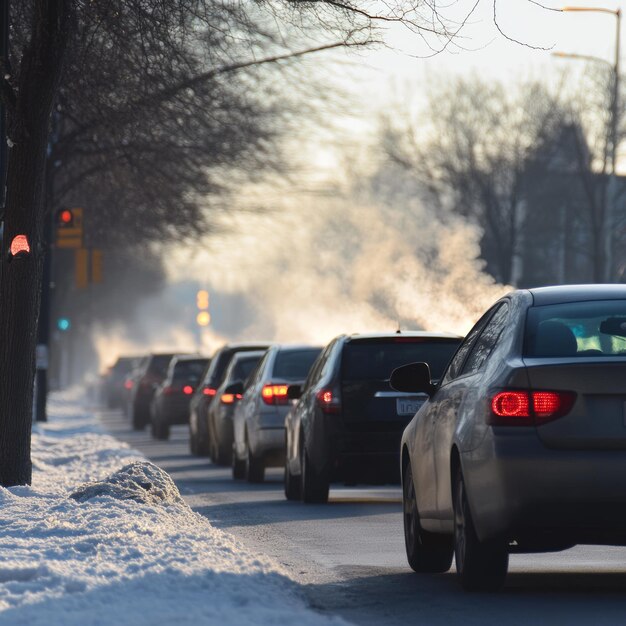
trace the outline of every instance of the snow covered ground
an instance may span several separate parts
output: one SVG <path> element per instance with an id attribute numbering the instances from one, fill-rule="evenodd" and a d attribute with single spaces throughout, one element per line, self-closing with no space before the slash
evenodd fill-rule
<path id="1" fill-rule="evenodd" d="M 231 536 L 211 526 L 209 522 L 188 508 L 168 475 L 122 443 L 103 432 L 93 416 L 85 408 L 85 399 L 79 390 L 50 396 L 49 422 L 34 427 L 32 447 L 33 479 L 31 487 L 0 488 L 0 625 L 52 626 L 208 624 L 237 625 L 296 624 L 303 626 L 345 624 L 341 620 L 322 616 L 307 608 L 295 585 L 278 565 L 263 556 L 252 554 Z"/>

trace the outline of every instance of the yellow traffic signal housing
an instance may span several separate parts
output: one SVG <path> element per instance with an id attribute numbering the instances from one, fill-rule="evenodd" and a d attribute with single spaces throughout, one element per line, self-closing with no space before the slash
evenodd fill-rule
<path id="1" fill-rule="evenodd" d="M 83 243 L 83 208 L 72 208 L 70 209 L 63 209 L 57 212 L 56 217 L 56 246 L 59 248 L 78 249 L 82 247 Z"/>

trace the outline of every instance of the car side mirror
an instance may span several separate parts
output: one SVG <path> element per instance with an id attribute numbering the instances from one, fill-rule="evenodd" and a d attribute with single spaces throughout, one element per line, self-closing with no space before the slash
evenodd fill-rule
<path id="1" fill-rule="evenodd" d="M 414 362 L 394 369 L 391 375 L 389 382 L 392 388 L 398 391 L 405 392 L 416 392 L 425 393 L 430 396 L 434 393 L 436 386 L 432 383 L 430 369 L 428 364 L 424 362 Z"/>
<path id="2" fill-rule="evenodd" d="M 243 395 L 244 386 L 243 381 L 236 381 L 227 386 L 224 391 L 225 394 L 239 395 Z"/>
<path id="3" fill-rule="evenodd" d="M 297 384 L 293 384 L 288 386 L 287 393 L 287 397 L 292 400 L 296 400 L 300 398 L 302 394 L 302 389 L 301 385 Z"/>

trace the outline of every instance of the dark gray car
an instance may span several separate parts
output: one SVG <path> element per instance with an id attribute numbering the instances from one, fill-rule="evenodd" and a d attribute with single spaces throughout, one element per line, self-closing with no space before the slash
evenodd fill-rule
<path id="1" fill-rule="evenodd" d="M 454 552 L 459 580 L 467 590 L 497 589 L 505 580 L 510 552 L 558 551 L 580 543 L 626 545 L 626 286 L 593 285 L 555 287 L 516 291 L 501 299 L 479 320 L 459 348 L 438 385 L 432 385 L 426 364 L 413 364 L 397 369 L 390 382 L 398 390 L 429 393 L 430 398 L 405 429 L 401 446 L 406 551 L 410 566 L 417 571 L 443 572 L 449 569 Z"/>

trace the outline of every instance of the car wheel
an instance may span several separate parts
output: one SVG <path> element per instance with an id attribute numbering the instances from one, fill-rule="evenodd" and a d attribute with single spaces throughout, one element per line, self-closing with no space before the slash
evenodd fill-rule
<path id="1" fill-rule="evenodd" d="M 138 408 L 131 408 L 132 421 L 132 425 L 134 430 L 139 431 L 144 430 L 146 423 L 142 410 L 141 412 Z"/>
<path id="2" fill-rule="evenodd" d="M 232 464 L 232 450 L 227 449 L 227 447 L 223 444 L 216 444 L 217 452 L 215 460 L 215 464 L 222 466 L 228 466 Z"/>
<path id="3" fill-rule="evenodd" d="M 494 539 L 481 542 L 477 536 L 469 507 L 465 484 L 461 470 L 458 470 L 455 481 L 454 504 L 454 549 L 457 574 L 464 589 L 468 591 L 497 591 L 503 584 L 507 573 L 509 556 L 507 542 L 501 539 Z"/>
<path id="4" fill-rule="evenodd" d="M 284 471 L 284 491 L 287 500 L 299 500 L 301 497 L 301 485 L 299 476 L 293 476 L 289 468 L 289 461 L 286 459 Z"/>
<path id="5" fill-rule="evenodd" d="M 248 442 L 246 442 L 246 452 L 245 471 L 248 482 L 253 483 L 262 483 L 264 480 L 265 466 L 262 458 L 254 454 L 251 450 Z"/>
<path id="6" fill-rule="evenodd" d="M 195 456 L 199 455 L 198 454 L 198 445 L 197 438 L 190 426 L 189 439 L 189 445 L 190 453 Z"/>
<path id="7" fill-rule="evenodd" d="M 301 462 L 301 498 L 304 503 L 327 503 L 329 495 L 329 479 L 323 474 L 317 471 L 310 462 L 306 448 L 302 441 L 300 454 Z"/>
<path id="8" fill-rule="evenodd" d="M 246 461 L 238 459 L 235 451 L 233 449 L 232 456 L 232 477 L 237 480 L 246 478 Z"/>
<path id="9" fill-rule="evenodd" d="M 404 470 L 403 483 L 403 513 L 405 545 L 408 563 L 415 572 L 424 573 L 442 573 L 449 570 L 452 562 L 454 547 L 452 536 L 427 532 L 421 526 L 410 462 Z"/>

